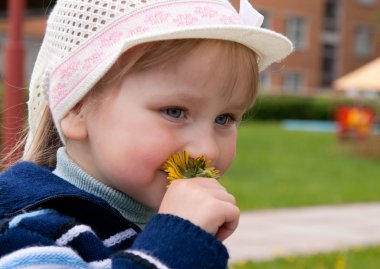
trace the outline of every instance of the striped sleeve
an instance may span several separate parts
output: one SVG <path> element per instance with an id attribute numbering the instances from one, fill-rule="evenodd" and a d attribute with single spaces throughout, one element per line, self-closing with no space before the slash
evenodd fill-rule
<path id="1" fill-rule="evenodd" d="M 228 258 L 227 251 L 220 241 L 210 234 L 190 222 L 175 216 L 159 214 L 153 217 L 144 230 L 138 234 L 131 228 L 127 228 L 112 235 L 101 239 L 91 227 L 82 223 L 77 223 L 73 218 L 60 214 L 53 210 L 45 209 L 19 215 L 7 223 L 7 229 L 0 233 L 0 268 L 32 269 L 37 268 L 54 268 L 67 269 L 71 268 L 118 269 L 124 268 L 143 269 L 174 269 L 178 268 L 185 269 L 201 268 L 208 269 L 226 269 Z"/>
<path id="2" fill-rule="evenodd" d="M 85 269 L 89 268 L 88 264 L 84 262 L 82 258 L 78 255 L 71 249 L 53 246 L 47 246 L 39 247 L 30 247 L 18 250 L 1 258 L 0 261 L 0 268 L 4 269 L 39 268 L 60 268 L 65 269 L 72 268 Z"/>
<path id="3" fill-rule="evenodd" d="M 112 264 L 112 257 L 125 242 L 132 239 L 136 234 L 132 227 L 103 239 L 99 238 L 90 226 L 78 223 L 72 218 L 68 216 L 62 215 L 55 211 L 50 209 L 43 209 L 21 214 L 8 221 L 6 225 L 7 229 L 2 233 L 0 233 L 0 269 L 18 269 L 51 268 L 67 269 L 76 268 L 103 269 L 120 268 Z M 145 268 L 142 261 L 133 260 L 133 262 L 122 268 Z"/>

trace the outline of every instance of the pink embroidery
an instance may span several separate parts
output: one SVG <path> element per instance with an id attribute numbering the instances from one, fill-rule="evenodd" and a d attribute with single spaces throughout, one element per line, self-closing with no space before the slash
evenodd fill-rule
<path id="1" fill-rule="evenodd" d="M 106 48 L 110 47 L 114 44 L 116 43 L 122 38 L 123 34 L 122 32 L 118 31 L 114 31 L 110 33 L 109 34 L 104 36 L 100 41 L 100 47 L 102 48 Z"/>
<path id="2" fill-rule="evenodd" d="M 67 85 L 66 83 L 61 82 L 60 81 L 52 91 L 51 96 L 51 98 L 54 104 L 59 102 L 62 98 L 62 97 L 65 93 Z"/>
<path id="3" fill-rule="evenodd" d="M 198 7 L 195 9 L 195 13 L 199 15 L 203 18 L 212 18 L 216 16 L 218 12 L 213 9 L 209 7 Z"/>
<path id="4" fill-rule="evenodd" d="M 103 59 L 103 57 L 104 53 L 101 53 L 97 52 L 95 53 L 84 60 L 83 65 L 84 66 L 82 66 L 84 70 L 88 71 L 92 68 L 91 67 L 98 65 Z"/>
<path id="5" fill-rule="evenodd" d="M 228 25 L 234 24 L 238 24 L 240 23 L 239 19 L 233 16 L 222 15 L 220 18 L 221 23 Z"/>
<path id="6" fill-rule="evenodd" d="M 161 11 L 160 11 L 153 14 L 147 14 L 146 19 L 144 21 L 145 23 L 154 24 L 158 24 L 166 22 L 170 16 L 170 13 L 165 12 Z"/>
<path id="7" fill-rule="evenodd" d="M 175 22 L 177 26 L 186 26 L 193 25 L 197 23 L 198 19 L 190 14 L 180 14 L 176 16 L 173 21 Z"/>
<path id="8" fill-rule="evenodd" d="M 79 71 L 80 67 L 80 62 L 78 61 L 76 61 L 70 64 L 64 69 L 60 72 L 60 79 L 63 80 L 67 80 L 71 79 L 71 78 L 75 73 Z"/>
<path id="9" fill-rule="evenodd" d="M 134 28 L 130 30 L 129 29 L 127 36 L 129 37 L 144 33 L 145 32 L 150 28 L 143 26 L 138 26 Z"/>
<path id="10" fill-rule="evenodd" d="M 58 67 L 51 76 L 51 90 L 52 88 L 51 98 L 53 105 L 52 109 L 54 109 L 84 81 L 92 71 L 94 67 L 98 66 L 105 58 L 114 53 L 110 47 L 116 44 L 125 38 L 142 34 L 148 31 L 154 32 L 165 29 L 169 30 L 174 29 L 179 26 L 191 26 L 197 24 L 201 24 L 216 25 L 221 23 L 226 24 L 241 24 L 238 14 L 229 6 L 214 1 L 200 0 L 196 5 L 194 2 L 178 1 L 178 3 L 162 4 L 159 7 L 155 6 L 141 12 L 137 12 L 123 20 L 118 21 L 103 33 L 96 37 L 84 46 Z M 88 57 L 88 49 L 92 50 L 96 48 L 105 48 L 100 54 L 99 50 Z M 200 18 L 208 18 L 204 21 Z M 59 83 L 62 81 L 68 83 Z"/>

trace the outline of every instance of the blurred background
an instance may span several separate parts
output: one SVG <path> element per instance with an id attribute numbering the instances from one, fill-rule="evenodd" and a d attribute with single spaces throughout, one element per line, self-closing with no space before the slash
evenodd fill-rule
<path id="1" fill-rule="evenodd" d="M 237 158 L 232 168 L 221 181 L 237 198 L 238 204 L 244 213 L 283 208 L 297 208 L 364 203 L 377 204 L 380 200 L 380 0 L 251 0 L 252 4 L 265 16 L 263 27 L 283 33 L 293 41 L 296 51 L 284 61 L 272 66 L 260 75 L 260 93 L 254 106 L 250 109 L 240 127 Z M 246 260 L 233 264 L 233 268 L 337 268 L 380 268 L 380 243 L 369 246 L 356 246 L 327 253 L 275 258 L 269 261 Z M 24 4 L 21 38 L 22 47 L 17 54 L 23 54 L 22 67 L 18 72 L 24 88 L 21 94 L 24 101 L 31 72 L 43 37 L 47 15 L 56 1 L 50 0 L 26 0 Z M 0 0 L 0 92 L 15 91 L 18 84 L 7 78 L 6 63 L 11 26 L 7 11 L 11 1 Z M 3 105 L 7 101 L 1 100 L 3 116 L 15 106 L 23 108 L 24 104 L 14 104 L 7 108 Z M 240 1 L 231 0 L 236 7 Z M 13 132 L 21 131 L 16 126 Z M 0 99 L 4 99 L 4 94 L 0 94 Z"/>

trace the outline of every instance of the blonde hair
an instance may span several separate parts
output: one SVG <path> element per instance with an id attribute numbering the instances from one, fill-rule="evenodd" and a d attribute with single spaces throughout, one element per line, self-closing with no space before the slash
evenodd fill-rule
<path id="1" fill-rule="evenodd" d="M 251 50 L 240 44 L 229 41 L 202 39 L 186 39 L 184 40 L 174 40 L 154 42 L 140 45 L 133 48 L 124 53 L 103 78 L 99 80 L 93 88 L 85 98 L 96 99 L 107 89 L 120 83 L 128 72 L 139 70 L 145 70 L 151 67 L 164 64 L 169 62 L 173 59 L 177 59 L 202 44 L 216 45 L 221 46 L 224 57 L 228 57 L 230 65 L 221 65 L 221 68 L 227 68 L 230 75 L 229 82 L 226 88 L 233 89 L 236 85 L 238 79 L 244 78 L 244 86 L 246 89 L 246 110 L 252 105 L 256 97 L 258 85 L 258 68 L 256 56 Z M 44 110 L 43 117 L 34 137 L 28 152 L 24 152 L 23 160 L 33 162 L 40 165 L 52 167 L 56 166 L 56 152 L 59 147 L 63 146 L 53 122 L 52 115 L 47 105 Z M 17 144 L 17 149 L 23 149 L 25 146 L 25 138 Z"/>

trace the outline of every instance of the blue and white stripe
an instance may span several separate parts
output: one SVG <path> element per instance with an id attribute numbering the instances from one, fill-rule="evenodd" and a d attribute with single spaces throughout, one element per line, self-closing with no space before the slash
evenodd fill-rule
<path id="1" fill-rule="evenodd" d="M 10 229 L 11 228 L 14 228 L 18 226 L 21 221 L 27 218 L 30 218 L 44 215 L 49 214 L 56 213 L 56 211 L 51 209 L 40 209 L 42 210 L 38 210 L 31 212 L 25 213 L 18 215 L 11 220 L 8 225 Z"/>
<path id="2" fill-rule="evenodd" d="M 147 261 L 152 264 L 158 269 L 170 269 L 160 261 L 152 256 L 148 255 L 148 254 L 138 250 L 128 250 L 124 252 L 126 253 L 130 253 L 139 257 Z"/>
<path id="3" fill-rule="evenodd" d="M 80 235 L 80 234 L 88 232 L 93 234 L 95 235 L 94 231 L 88 226 L 86 225 L 79 225 L 75 226 L 70 229 L 59 238 L 56 240 L 56 244 L 59 246 L 65 246 L 69 244 L 72 240 Z"/>
<path id="4" fill-rule="evenodd" d="M 55 268 L 64 269 L 73 268 L 80 269 L 84 268 L 88 269 L 88 264 L 70 248 L 65 248 L 53 246 L 49 246 L 45 247 L 31 247 L 24 249 L 19 250 L 1 258 L 0 261 L 0 268 L 5 269 L 21 269 L 44 268 Z"/>
<path id="5" fill-rule="evenodd" d="M 130 228 L 114 235 L 103 241 L 103 244 L 107 247 L 111 247 L 116 245 L 132 237 L 137 234 L 135 230 L 131 228 Z"/>

